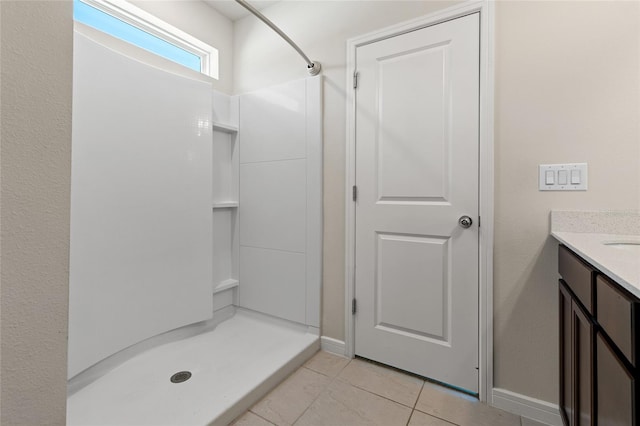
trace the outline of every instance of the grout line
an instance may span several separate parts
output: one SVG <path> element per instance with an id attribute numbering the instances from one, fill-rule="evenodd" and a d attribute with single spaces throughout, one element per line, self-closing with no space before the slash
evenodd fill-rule
<path id="1" fill-rule="evenodd" d="M 414 411 L 418 411 L 426 415 L 433 417 L 451 424 L 455 426 L 459 426 L 459 425 L 447 419 L 439 417 L 433 414 L 427 413 L 416 409 L 417 403 L 427 382 L 431 383 L 444 390 L 451 390 L 451 389 L 436 382 L 433 382 L 422 376 L 412 373 L 365 358 L 359 357 L 355 358 L 370 364 L 376 365 L 385 369 L 403 374 L 407 376 L 414 377 L 422 380 L 422 383 L 420 391 L 412 407 L 406 405 L 397 401 L 392 400 L 384 396 L 359 387 L 346 382 L 345 383 L 354 387 L 396 403 L 405 407 L 412 408 L 411 417 Z M 461 397 L 455 394 L 454 398 L 459 398 Z M 460 392 L 461 394 L 465 393 Z"/>
<path id="2" fill-rule="evenodd" d="M 417 405 L 417 403 L 419 400 L 425 385 L 425 382 L 424 379 L 420 390 L 412 408 L 415 410 Z"/>
<path id="3" fill-rule="evenodd" d="M 460 426 L 459 424 L 445 418 L 437 416 L 437 415 L 431 413 L 427 413 L 423 411 L 416 409 L 413 410 L 429 416 L 436 418 L 454 426 Z"/>
<path id="4" fill-rule="evenodd" d="M 322 350 L 319 351 L 311 358 L 302 365 L 300 366 L 315 372 L 323 375 L 332 379 L 338 376 L 349 364 L 352 360 L 352 359 L 338 355 L 333 354 L 329 352 Z M 332 377 L 320 371 L 318 371 L 310 367 L 306 366 L 307 363 L 321 352 L 323 352 L 332 356 L 334 356 L 348 360 L 347 361 L 347 362 L 338 372 L 335 377 Z"/>
<path id="5" fill-rule="evenodd" d="M 409 406 L 403 403 L 394 400 L 382 395 L 376 393 L 370 390 L 366 389 L 354 384 L 348 382 L 344 380 L 340 379 L 341 382 L 347 385 L 360 390 L 364 391 L 368 393 L 387 400 L 394 403 L 410 409 L 413 409 Z M 338 379 L 338 377 L 335 378 Z"/>
<path id="6" fill-rule="evenodd" d="M 439 417 L 433 414 L 423 412 L 423 411 L 417 409 L 417 404 L 424 389 L 425 385 L 428 381 L 424 380 L 420 391 L 414 405 L 411 416 L 413 416 L 414 411 L 417 411 L 423 414 L 433 417 L 451 424 L 456 426 L 460 426 L 456 423 L 454 423 L 444 418 Z"/>
<path id="7" fill-rule="evenodd" d="M 302 418 L 312 405 L 326 392 L 328 388 L 334 381 L 337 377 L 337 374 L 335 377 L 331 377 L 320 372 L 312 369 L 305 366 L 306 362 L 298 368 L 304 368 L 315 373 L 322 375 L 328 378 L 329 380 L 326 385 L 320 393 L 316 396 L 299 416 L 294 420 L 293 425 L 301 418 Z M 343 369 L 351 362 L 349 361 Z M 316 353 L 314 357 L 318 354 Z"/>
<path id="8" fill-rule="evenodd" d="M 334 379 L 338 377 L 342 372 L 350 363 L 353 360 L 351 359 L 346 358 L 348 361 L 336 374 L 334 377 L 332 377 L 320 371 L 314 370 L 313 368 L 305 366 L 306 363 L 301 366 L 310 370 L 323 375 L 332 379 Z M 324 352 L 330 354 L 329 352 L 323 351 L 322 350 L 319 352 Z"/>
<path id="9" fill-rule="evenodd" d="M 413 406 L 409 406 L 389 398 L 348 382 L 339 376 L 355 358 L 349 360 L 341 370 L 333 377 L 327 375 L 306 366 L 304 364 L 300 366 L 296 372 L 303 368 L 307 370 L 321 375 L 329 379 L 326 385 L 295 420 L 293 423 L 295 425 L 324 393 L 327 391 L 331 384 L 338 380 L 343 384 L 389 401 L 412 410 L 406 424 L 407 426 L 416 411 L 420 413 L 443 421 L 453 426 L 459 426 L 458 424 L 444 418 L 417 409 L 417 404 L 424 390 L 426 382 L 423 378 L 422 384 Z M 252 411 L 251 407 L 248 411 L 273 425 L 274 424 L 267 419 Z M 401 373 L 415 377 L 415 375 L 409 374 L 400 370 Z M 383 365 L 383 367 L 393 371 L 397 369 L 387 367 Z M 270 391 L 272 392 L 282 385 L 282 383 Z M 522 426 L 522 416 L 520 416 L 520 426 Z M 435 384 L 439 387 L 442 386 Z"/>
<path id="10" fill-rule="evenodd" d="M 264 420 L 270 424 L 276 426 L 276 424 L 265 418 L 257 413 L 254 412 L 249 409 L 248 412 L 250 412 L 256 416 Z"/>
<path id="11" fill-rule="evenodd" d="M 424 388 L 425 383 L 424 379 L 423 381 L 420 390 L 413 405 L 413 407 L 409 418 L 406 426 L 408 426 L 413 416 L 416 411 L 417 402 L 419 401 L 421 395 Z"/>
<path id="12" fill-rule="evenodd" d="M 297 418 L 293 421 L 292 425 L 295 425 L 298 420 L 304 416 L 304 415 L 315 402 L 325 393 L 327 389 L 333 381 L 330 377 L 325 375 L 325 377 L 326 377 L 330 379 L 324 387 L 321 392 L 318 393 L 318 394 L 309 404 Z M 315 372 L 314 370 L 309 369 L 307 370 Z M 303 366 L 302 368 L 307 368 Z M 317 372 L 315 373 L 322 374 Z"/>
<path id="13" fill-rule="evenodd" d="M 293 423 L 294 425 L 298 420 L 304 416 L 304 415 L 315 402 L 326 392 L 329 387 L 334 381 L 338 379 L 338 375 L 345 369 L 347 365 L 349 365 L 352 360 L 351 358 L 335 377 L 331 377 L 311 369 L 304 366 L 304 363 L 301 367 L 325 376 L 325 377 L 330 378 L 326 386 L 318 395 L 305 409 L 300 415 Z"/>
<path id="14" fill-rule="evenodd" d="M 382 364 L 374 362 L 370 362 L 370 364 L 377 365 L 381 367 L 390 371 L 395 371 L 407 376 L 414 377 L 420 379 L 422 383 L 420 391 L 413 405 L 413 407 L 400 402 L 396 401 L 385 396 L 346 381 L 341 379 L 342 382 L 348 385 L 364 391 L 403 406 L 408 408 L 413 409 L 417 403 L 420 394 L 424 386 L 425 380 L 420 377 L 404 371 Z M 353 358 L 363 361 L 368 362 L 369 360 L 362 358 Z M 338 376 L 335 377 L 338 378 Z"/>

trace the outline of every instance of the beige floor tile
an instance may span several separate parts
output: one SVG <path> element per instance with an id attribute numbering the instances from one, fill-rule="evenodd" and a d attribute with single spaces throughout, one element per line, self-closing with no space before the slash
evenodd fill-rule
<path id="1" fill-rule="evenodd" d="M 348 358 L 323 351 L 319 351 L 316 355 L 304 364 L 305 367 L 322 374 L 333 378 L 337 376 L 340 372 L 351 360 Z"/>
<path id="2" fill-rule="evenodd" d="M 429 415 L 416 410 L 414 410 L 410 419 L 408 426 L 453 426 L 454 424 L 438 418 Z"/>
<path id="3" fill-rule="evenodd" d="M 426 381 L 415 408 L 418 410 L 463 426 L 520 426 L 520 417 L 504 411 L 493 408 L 481 403 L 476 399 L 467 395 L 427 382 Z"/>
<path id="4" fill-rule="evenodd" d="M 387 368 L 365 361 L 354 359 L 342 371 L 337 378 L 352 385 L 400 403 L 413 408 L 419 395 L 423 382 L 421 379 Z"/>
<path id="5" fill-rule="evenodd" d="M 407 407 L 337 380 L 332 383 L 308 409 L 296 423 L 296 425 L 319 426 L 335 426 L 342 425 L 354 426 L 365 425 L 369 426 L 376 425 L 385 426 L 406 425 L 411 413 L 411 409 Z"/>
<path id="6" fill-rule="evenodd" d="M 273 426 L 273 423 L 269 422 L 253 413 L 247 411 L 246 413 L 234 421 L 230 426 Z"/>
<path id="7" fill-rule="evenodd" d="M 305 368 L 300 368 L 287 379 L 264 398 L 251 408 L 251 411 L 268 420 L 277 425 L 292 425 L 296 420 L 329 384 L 331 379 L 325 376 Z"/>
<path id="8" fill-rule="evenodd" d="M 522 422 L 522 426 L 548 426 L 548 424 L 547 423 L 543 423 L 524 417 L 521 418 Z"/>

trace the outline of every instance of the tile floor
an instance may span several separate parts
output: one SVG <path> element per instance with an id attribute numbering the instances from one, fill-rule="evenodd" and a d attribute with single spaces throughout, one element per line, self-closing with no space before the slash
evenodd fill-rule
<path id="1" fill-rule="evenodd" d="M 374 425 L 388 426 L 399 425 L 422 426 L 534 426 L 542 424 L 482 404 L 472 397 L 400 372 L 358 359 L 349 359 L 321 351 L 233 423 L 234 426 L 270 426 L 274 425 L 341 426 Z"/>

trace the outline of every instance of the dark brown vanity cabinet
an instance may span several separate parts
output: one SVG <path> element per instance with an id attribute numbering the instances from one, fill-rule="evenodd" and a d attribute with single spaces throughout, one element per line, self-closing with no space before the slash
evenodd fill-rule
<path id="1" fill-rule="evenodd" d="M 637 327 L 640 301 L 561 244 L 559 249 L 560 295 L 559 313 L 560 327 L 560 409 L 563 422 L 568 426 L 598 425 L 603 426 L 638 426 L 637 408 L 639 395 L 637 363 L 638 349 Z"/>
<path id="2" fill-rule="evenodd" d="M 594 362 L 593 350 L 594 342 L 594 325 L 591 314 L 593 295 L 591 280 L 594 271 L 578 259 L 566 252 L 561 247 L 559 267 L 562 278 L 560 282 L 560 390 L 560 400 L 561 414 L 566 425 L 575 426 L 589 426 L 595 424 L 594 419 L 593 368 Z"/>

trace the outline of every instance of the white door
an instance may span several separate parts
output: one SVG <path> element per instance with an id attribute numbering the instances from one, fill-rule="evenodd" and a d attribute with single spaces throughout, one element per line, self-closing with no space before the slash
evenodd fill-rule
<path id="1" fill-rule="evenodd" d="M 357 303 L 355 342 L 355 354 L 474 392 L 478 393 L 478 288 L 479 84 L 479 14 L 464 17 L 356 48 L 358 86 L 356 90 L 356 181 L 358 192 L 356 207 L 356 255 L 355 292 Z M 465 229 L 458 221 L 468 215 L 474 223 Z"/>

